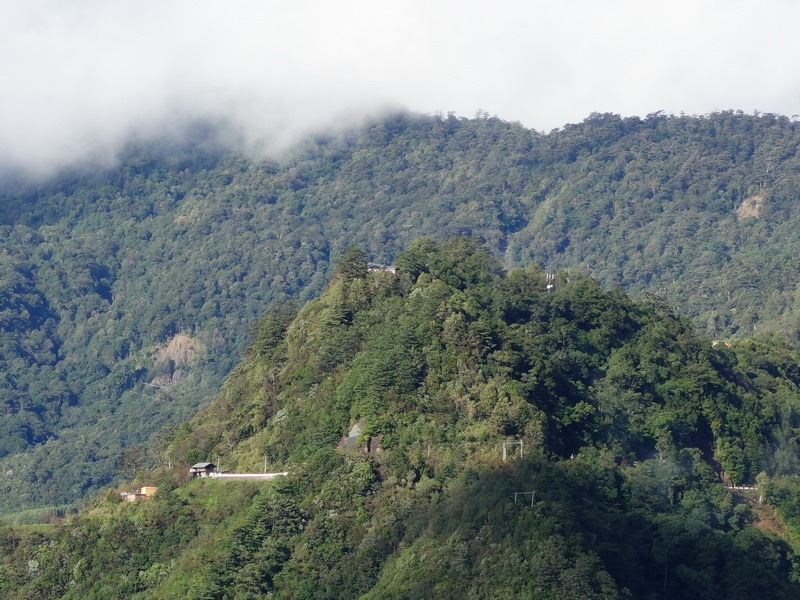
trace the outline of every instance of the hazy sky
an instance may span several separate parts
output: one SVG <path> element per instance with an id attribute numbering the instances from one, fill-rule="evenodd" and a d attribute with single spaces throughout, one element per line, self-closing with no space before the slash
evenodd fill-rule
<path id="1" fill-rule="evenodd" d="M 198 116 L 230 117 L 252 143 L 279 150 L 304 133 L 333 124 L 346 125 L 390 107 L 473 116 L 477 109 L 544 131 L 582 120 L 594 111 L 643 116 L 653 112 L 700 114 L 725 109 L 800 114 L 800 71 L 794 63 L 800 55 L 800 3 L 795 0 L 675 0 L 667 2 L 587 0 L 478 2 L 467 0 L 392 1 L 308 0 L 279 1 L 195 0 L 0 0 L 0 168 L 40 172 L 77 161 L 108 159 L 128 135 L 161 131 Z"/>

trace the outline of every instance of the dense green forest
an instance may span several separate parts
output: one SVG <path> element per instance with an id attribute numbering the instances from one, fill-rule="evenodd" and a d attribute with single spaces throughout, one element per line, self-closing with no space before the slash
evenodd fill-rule
<path id="1" fill-rule="evenodd" d="M 165 466 L 216 456 L 231 471 L 288 470 L 290 476 L 270 482 L 187 479 L 185 467 L 140 469 L 135 484 L 157 484 L 160 489 L 148 502 L 123 503 L 111 488 L 80 514 L 50 526 L 0 528 L 0 595 L 5 598 L 457 598 L 660 599 L 797 598 L 800 594 L 800 513 L 795 475 L 800 467 L 800 353 L 784 343 L 747 341 L 713 345 L 658 300 L 635 301 L 584 276 L 560 271 L 551 290 L 546 290 L 546 274 L 536 266 L 505 273 L 498 258 L 471 238 L 418 240 L 397 257 L 398 273 L 366 272 L 366 253 L 346 251 L 324 293 L 300 308 L 279 305 L 260 320 L 248 349 L 211 406 L 164 437 L 155 452 Z M 725 485 L 757 482 L 759 491 L 734 491 Z M 350 447 L 339 447 L 354 425 L 361 426 Z"/>
<path id="2" fill-rule="evenodd" d="M 397 114 L 344 134 L 310 139 L 279 160 L 255 160 L 215 145 L 209 130 L 184 140 L 131 144 L 115 168 L 103 172 L 71 171 L 45 183 L 4 182 L 0 198 L 0 513 L 33 506 L 69 504 L 128 470 L 126 465 L 156 460 L 148 449 L 156 432 L 166 424 L 178 424 L 209 403 L 241 355 L 260 316 L 278 302 L 309 300 L 323 288 L 335 263 L 349 246 L 360 246 L 373 261 L 390 262 L 415 237 L 467 235 L 482 239 L 506 268 L 534 265 L 592 276 L 605 285 L 620 284 L 632 295 L 655 294 L 711 338 L 728 340 L 776 330 L 793 344 L 798 339 L 798 205 L 794 201 L 800 175 L 798 125 L 785 117 L 727 112 L 698 117 L 653 114 L 641 119 L 598 114 L 545 135 L 486 115 L 473 119 Z"/>

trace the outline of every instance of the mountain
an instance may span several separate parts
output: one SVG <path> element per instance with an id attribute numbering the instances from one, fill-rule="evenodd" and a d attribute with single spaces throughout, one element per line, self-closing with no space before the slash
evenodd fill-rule
<path id="1" fill-rule="evenodd" d="M 45 183 L 6 180 L 0 192 L 0 406 L 0 512 L 33 506 L 69 504 L 106 484 L 138 462 L 155 460 L 148 448 L 162 426 L 176 426 L 210 402 L 244 350 L 260 317 L 277 303 L 309 300 L 323 288 L 335 263 L 351 245 L 361 247 L 375 262 L 391 262 L 415 237 L 467 235 L 482 239 L 507 269 L 532 265 L 590 275 L 605 285 L 618 284 L 635 296 L 654 294 L 715 339 L 740 338 L 771 331 L 797 341 L 798 231 L 798 125 L 785 117 L 727 112 L 698 117 L 653 114 L 641 119 L 595 114 L 583 122 L 544 134 L 493 118 L 464 119 L 397 114 L 342 135 L 313 138 L 279 160 L 254 160 L 214 144 L 214 130 L 201 128 L 185 139 L 132 143 L 114 169 L 102 172 L 75 170 Z"/>
<path id="2" fill-rule="evenodd" d="M 120 502 L 117 490 L 108 490 L 90 509 L 52 526 L 0 528 L 0 594 L 5 598 L 457 598 L 797 598 L 799 512 L 795 503 L 800 449 L 796 443 L 800 354 L 787 345 L 749 341 L 713 345 L 658 301 L 632 301 L 618 288 L 607 290 L 586 277 L 561 272 L 548 291 L 546 274 L 536 267 L 504 273 L 499 260 L 471 238 L 419 240 L 397 258 L 398 273 L 368 271 L 364 253 L 348 251 L 323 294 L 298 310 L 282 307 L 262 318 L 252 343 L 211 406 L 180 427 L 157 452 L 166 467 L 139 470 L 137 484 L 160 487 L 150 501 Z M 231 472 L 289 471 L 287 476 L 269 482 L 201 478 L 187 481 L 185 463 L 212 457 Z M 755 482 L 759 490 L 733 490 L 729 485 Z"/>

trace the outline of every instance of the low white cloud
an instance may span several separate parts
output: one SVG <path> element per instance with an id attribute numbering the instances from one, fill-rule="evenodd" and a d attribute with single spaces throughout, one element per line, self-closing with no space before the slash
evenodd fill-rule
<path id="1" fill-rule="evenodd" d="M 472 116 L 478 108 L 542 131 L 579 121 L 594 111 L 644 115 L 659 110 L 697 114 L 728 109 L 796 114 L 800 77 L 792 62 L 800 49 L 800 37 L 793 31 L 800 15 L 800 4 L 783 0 L 747 1 L 678 0 L 660 4 L 626 0 L 576 0 L 540 2 L 413 1 L 388 3 L 361 1 L 180 1 L 0 0 L 0 168 L 41 175 L 77 161 L 107 161 L 131 134 L 146 135 L 187 120 L 206 117 L 225 119 L 234 124 L 250 145 L 278 151 L 309 131 L 356 122 L 389 107 Z"/>

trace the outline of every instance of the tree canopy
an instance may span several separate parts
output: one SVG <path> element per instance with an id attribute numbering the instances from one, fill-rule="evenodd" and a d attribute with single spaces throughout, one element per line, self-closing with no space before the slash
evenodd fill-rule
<path id="1" fill-rule="evenodd" d="M 262 316 L 277 303 L 309 300 L 322 290 L 349 248 L 360 247 L 370 262 L 402 263 L 409 273 L 420 273 L 424 247 L 414 254 L 409 247 L 414 238 L 468 236 L 485 242 L 494 262 L 473 275 L 479 280 L 494 270 L 532 266 L 589 275 L 604 285 L 620 285 L 635 298 L 653 293 L 702 332 L 720 341 L 776 332 L 797 343 L 800 265 L 793 253 L 798 241 L 798 125 L 785 117 L 723 112 L 697 117 L 656 114 L 643 118 L 598 114 L 545 135 L 495 118 L 466 119 L 396 113 L 340 135 L 312 138 L 279 160 L 254 160 L 196 139 L 183 147 L 168 140 L 132 144 L 114 168 L 104 172 L 68 172 L 49 182 L 5 184 L 0 193 L 0 462 L 0 513 L 31 505 L 70 503 L 117 478 L 119 459 L 129 447 L 147 444 L 164 424 L 178 425 L 212 400 L 246 348 Z M 429 265 L 430 274 L 472 285 L 453 265 Z M 460 316 L 448 324 L 459 332 Z M 333 348 L 325 360 L 337 361 Z M 350 319 L 344 312 L 329 318 Z"/>
<path id="2" fill-rule="evenodd" d="M 218 455 L 229 471 L 289 470 L 290 476 L 273 482 L 185 480 L 185 470 L 163 466 L 138 476 L 160 488 L 151 501 L 120 504 L 116 489 L 97 499 L 93 508 L 48 529 L 0 528 L 0 594 L 4 597 L 260 598 L 272 595 L 314 598 L 536 597 L 541 598 L 790 598 L 798 596 L 794 489 L 800 449 L 794 442 L 800 376 L 798 351 L 783 344 L 748 341 L 714 346 L 658 301 L 632 301 L 618 288 L 607 290 L 584 276 L 560 271 L 548 290 L 546 273 L 535 267 L 503 273 L 494 256 L 471 240 L 418 240 L 396 262 L 415 265 L 415 272 L 373 272 L 357 278 L 334 277 L 324 293 L 301 308 L 279 307 L 262 319 L 251 346 L 210 407 L 163 438 L 158 455 L 167 466 Z M 769 505 L 729 489 L 725 484 L 758 484 Z M 763 528 L 766 516 L 785 527 L 781 537 Z M 361 430 L 352 444 L 339 443 L 358 424 Z"/>

